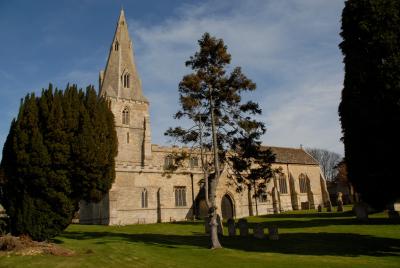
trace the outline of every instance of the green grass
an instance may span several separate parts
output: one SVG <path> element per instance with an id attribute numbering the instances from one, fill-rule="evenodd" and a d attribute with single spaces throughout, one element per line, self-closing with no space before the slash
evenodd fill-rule
<path id="1" fill-rule="evenodd" d="M 49 256 L 0 256 L 0 267 L 146 267 L 221 267 L 225 268 L 238 267 L 353 267 L 400 267 L 400 222 L 389 218 L 383 213 L 370 215 L 370 220 L 366 223 L 357 222 L 350 211 L 339 213 L 324 213 L 318 214 L 314 210 L 248 218 L 251 226 L 259 222 L 267 226 L 273 223 L 279 227 L 280 240 L 276 241 L 254 239 L 253 237 L 222 237 L 223 250 L 208 250 L 208 237 L 204 235 L 203 222 L 168 223 L 145 225 L 134 225 L 121 227 L 72 225 L 61 235 L 53 240 L 64 247 L 74 250 L 77 254 L 71 257 Z"/>

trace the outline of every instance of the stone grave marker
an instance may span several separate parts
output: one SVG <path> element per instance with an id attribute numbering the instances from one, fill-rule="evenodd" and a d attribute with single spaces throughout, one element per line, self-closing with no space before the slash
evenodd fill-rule
<path id="1" fill-rule="evenodd" d="M 326 209 L 327 212 L 332 212 L 332 203 L 329 201 L 327 201 L 327 209 L 326 207 L 327 211 Z"/>
<path id="2" fill-rule="evenodd" d="M 263 239 L 265 237 L 264 233 L 264 229 L 261 223 L 258 223 L 254 228 L 253 230 L 253 234 L 255 238 L 259 239 Z"/>
<path id="3" fill-rule="evenodd" d="M 337 212 L 343 212 L 343 201 L 342 200 L 338 200 Z"/>
<path id="4" fill-rule="evenodd" d="M 361 203 L 357 203 L 353 206 L 353 210 L 356 216 L 357 220 L 363 221 L 367 221 L 368 219 L 368 205 L 366 203 L 360 202 Z"/>
<path id="5" fill-rule="evenodd" d="M 228 232 L 229 236 L 234 236 L 236 235 L 236 231 L 235 220 L 231 218 L 229 218 L 227 222 L 228 228 Z"/>
<path id="6" fill-rule="evenodd" d="M 270 240 L 279 240 L 279 238 L 278 227 L 274 225 L 272 225 L 268 227 L 269 237 Z"/>
<path id="7" fill-rule="evenodd" d="M 240 236 L 248 236 L 248 223 L 246 219 L 239 219 L 238 224 L 238 225 Z"/>
<path id="8" fill-rule="evenodd" d="M 318 208 L 318 212 L 322 212 L 322 207 L 319 203 Z"/>

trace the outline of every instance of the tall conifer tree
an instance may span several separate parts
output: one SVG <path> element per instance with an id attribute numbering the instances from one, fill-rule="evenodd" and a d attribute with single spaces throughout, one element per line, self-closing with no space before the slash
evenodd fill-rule
<path id="1" fill-rule="evenodd" d="M 340 45 L 344 58 L 345 70 L 344 85 L 339 111 L 345 148 L 345 159 L 348 170 L 348 177 L 357 192 L 361 194 L 361 199 L 377 209 L 383 209 L 400 197 L 398 172 L 396 168 L 399 161 L 400 143 L 400 13 L 400 0 L 347 0 L 342 15 L 342 30 L 341 34 L 343 41 Z"/>
<path id="2" fill-rule="evenodd" d="M 218 183 L 223 169 L 231 171 L 233 179 L 238 182 L 251 181 L 258 175 L 260 179 L 268 180 L 272 173 L 270 164 L 274 157 L 270 150 L 261 148 L 260 138 L 266 131 L 264 124 L 251 117 L 262 113 L 257 103 L 251 101 L 243 102 L 242 97 L 243 93 L 256 90 L 256 85 L 242 73 L 239 67 L 233 69 L 231 73 L 227 74 L 227 70 L 231 60 L 231 55 L 227 52 L 227 48 L 222 39 L 217 39 L 206 32 L 198 42 L 200 49 L 185 64 L 193 70 L 191 74 L 184 76 L 179 86 L 181 109 L 175 115 L 176 119 L 187 118 L 195 125 L 186 129 L 182 127 L 170 128 L 165 134 L 172 137 L 185 144 L 197 144 L 200 151 L 207 151 L 213 155 L 211 163 L 205 162 L 202 156 L 202 164 L 205 171 L 205 182 L 206 202 L 209 208 L 209 212 L 211 231 L 211 248 L 221 248 L 218 238 L 217 227 L 217 215 L 216 192 Z M 206 170 L 206 166 L 212 166 L 212 170 Z"/>
<path id="3" fill-rule="evenodd" d="M 48 89 L 42 91 L 42 97 L 36 97 L 32 94 L 27 95 L 22 102 L 17 119 L 12 122 L 9 134 L 3 149 L 1 168 L 4 174 L 0 202 L 4 204 L 7 213 L 10 217 L 10 228 L 13 234 L 26 234 L 37 240 L 44 240 L 55 236 L 67 227 L 78 207 L 79 201 L 83 199 L 87 201 L 99 201 L 110 188 L 115 176 L 114 158 L 116 154 L 117 143 L 113 115 L 109 109 L 106 101 L 97 95 L 92 86 L 87 89 L 86 94 L 75 86 L 67 86 L 66 91 L 54 90 L 50 84 Z"/>

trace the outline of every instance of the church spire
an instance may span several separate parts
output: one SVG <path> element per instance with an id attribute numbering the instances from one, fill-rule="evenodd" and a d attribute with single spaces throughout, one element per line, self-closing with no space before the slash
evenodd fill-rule
<path id="1" fill-rule="evenodd" d="M 147 102 L 147 99 L 143 95 L 140 79 L 138 75 L 134 59 L 132 42 L 129 33 L 124 12 L 124 11 L 121 7 L 121 10 L 116 29 L 110 50 L 106 67 L 105 72 L 101 71 L 100 74 L 100 95 L 105 96 L 131 100 L 143 101 Z"/>

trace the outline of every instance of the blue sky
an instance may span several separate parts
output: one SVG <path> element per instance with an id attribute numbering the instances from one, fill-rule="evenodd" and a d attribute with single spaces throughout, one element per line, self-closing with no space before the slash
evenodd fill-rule
<path id="1" fill-rule="evenodd" d="M 177 124 L 171 115 L 178 109 L 178 97 L 177 86 L 183 75 L 191 71 L 184 66 L 185 61 L 197 50 L 197 41 L 205 31 L 225 40 L 232 57 L 232 65 L 242 67 L 244 73 L 257 84 L 257 91 L 248 97 L 259 102 L 264 111 L 260 119 L 266 123 L 268 130 L 262 141 L 269 145 L 292 147 L 316 147 L 331 150 L 343 155 L 343 146 L 340 141 L 341 133 L 337 112 L 343 81 L 343 71 L 342 56 L 338 46 L 340 42 L 340 18 L 344 0 L 275 0 L 161 1 L 128 1 L 94 0 L 42 1 L 0 0 L 0 145 L 4 144 L 12 118 L 17 115 L 20 99 L 32 91 L 39 93 L 50 82 L 63 89 L 67 83 L 77 83 L 80 88 L 92 83 L 98 88 L 98 72 L 104 68 L 121 6 L 123 6 L 134 45 L 137 66 L 142 80 L 143 90 L 150 102 L 152 134 L 153 143 L 167 144 L 168 140 L 162 135 L 168 127 Z"/>

